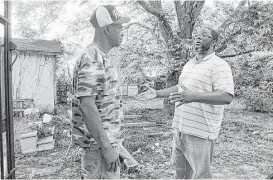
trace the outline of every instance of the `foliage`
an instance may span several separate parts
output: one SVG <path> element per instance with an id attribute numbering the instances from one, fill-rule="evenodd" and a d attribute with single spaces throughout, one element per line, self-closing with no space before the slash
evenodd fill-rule
<path id="1" fill-rule="evenodd" d="M 72 75 L 69 69 L 70 68 L 63 68 L 62 71 L 62 73 L 59 73 L 57 77 L 57 81 L 56 85 L 57 91 L 57 104 L 60 103 L 68 103 L 68 99 L 70 94 L 72 91 Z"/>
<path id="2" fill-rule="evenodd" d="M 12 4 L 14 8 L 13 15 L 16 17 L 15 26 L 14 28 L 16 33 L 17 34 L 22 37 L 28 39 L 33 39 L 38 38 L 48 31 L 50 28 L 50 24 L 58 18 L 59 14 L 63 12 L 63 9 L 66 3 L 65 1 L 48 1 L 44 0 L 40 1 L 35 1 L 27 0 L 25 1 L 13 1 Z"/>
<path id="3" fill-rule="evenodd" d="M 273 6 L 273 2 L 253 1 L 248 1 L 248 3 L 236 8 L 232 7 L 231 5 L 221 1 L 216 1 L 216 9 L 214 13 L 221 12 L 219 18 L 226 17 L 225 20 L 218 28 L 221 34 L 220 42 L 218 48 L 218 53 L 223 56 L 232 54 L 237 55 L 245 53 L 247 54 L 251 52 L 258 51 L 269 51 L 273 46 L 271 33 L 273 28 L 272 23 L 273 19 L 271 10 Z M 218 18 L 218 22 L 221 20 Z"/>
<path id="4" fill-rule="evenodd" d="M 36 129 L 38 130 L 37 133 L 38 138 L 42 138 L 52 135 L 51 127 L 49 126 L 45 126 L 41 128 Z"/>
<path id="5" fill-rule="evenodd" d="M 43 106 L 45 107 L 40 107 L 39 110 L 39 117 L 42 118 L 44 114 L 53 114 L 53 110 L 48 106 Z"/>
<path id="6" fill-rule="evenodd" d="M 243 101 L 247 108 L 256 111 L 268 112 L 272 112 L 273 110 L 272 102 L 273 98 L 272 87 L 273 89 L 273 77 L 272 62 L 272 58 L 268 57 L 264 58 L 260 57 L 259 59 L 258 55 L 254 54 L 250 56 L 245 56 L 238 59 L 232 63 L 231 62 L 234 76 L 235 86 L 235 95 L 243 98 Z"/>
<path id="7" fill-rule="evenodd" d="M 137 4 L 144 13 L 151 19 L 153 23 L 148 26 L 151 31 L 157 45 L 155 46 L 148 46 L 151 47 L 146 49 L 150 52 L 150 49 L 155 49 L 158 51 L 152 51 L 158 64 L 162 65 L 166 68 L 168 76 L 173 76 L 173 72 L 180 72 L 182 67 L 191 56 L 193 52 L 191 48 L 192 41 L 191 39 L 194 26 L 201 9 L 202 9 L 204 2 L 200 1 L 186 1 L 182 2 L 178 1 L 171 2 L 161 1 L 137 1 Z M 175 77 L 174 81 L 167 81 L 167 86 L 173 85 L 178 80 Z M 139 47 L 139 49 L 147 46 L 146 41 L 143 41 L 146 43 Z M 144 21 L 140 21 L 140 24 L 148 24 Z M 189 16 L 185 15 L 187 14 L 192 14 Z"/>
<path id="8" fill-rule="evenodd" d="M 114 49 L 110 53 L 112 60 L 116 63 L 121 83 L 148 83 L 155 79 L 146 75 L 151 69 L 155 69 L 157 76 L 167 75 L 166 82 L 172 82 L 172 84 L 176 82 L 183 66 L 190 58 L 194 56 L 193 43 L 193 38 L 202 26 L 208 26 L 218 30 L 220 33 L 220 39 L 216 49 L 219 56 L 225 58 L 232 66 L 234 73 L 236 95 L 250 99 L 244 94 L 252 94 L 244 89 L 257 88 L 263 82 L 272 82 L 270 75 L 271 71 L 267 65 L 267 62 L 258 60 L 251 56 L 250 52 L 265 51 L 272 49 L 272 13 L 273 3 L 269 1 L 261 1 L 243 0 L 239 2 L 235 2 L 214 1 L 213 7 L 200 4 L 196 4 L 201 10 L 199 17 L 197 9 L 192 8 L 195 2 L 161 1 L 115 1 L 107 0 L 100 2 L 75 0 L 70 2 L 40 1 L 14 1 L 14 13 L 19 22 L 16 25 L 15 32 L 25 38 L 40 38 L 51 29 L 51 24 L 66 26 L 65 31 L 57 37 L 63 44 L 65 52 L 63 56 L 59 60 L 58 83 L 70 84 L 72 68 L 77 55 L 86 45 L 90 43 L 93 37 L 94 31 L 89 22 L 90 14 L 99 4 L 115 4 L 120 11 L 124 14 L 128 14 L 134 19 L 124 30 L 124 39 L 122 44 L 118 49 Z M 191 20 L 192 24 L 187 24 L 184 14 L 191 13 L 195 16 Z M 76 10 L 72 16 L 66 6 L 74 7 Z M 232 61 L 228 57 L 234 57 Z M 239 56 L 246 54 L 250 56 Z M 38 11 L 42 13 L 36 15 Z"/>
<path id="9" fill-rule="evenodd" d="M 230 64 L 232 66 L 235 84 L 235 95 L 243 98 L 243 101 L 246 107 L 254 111 L 260 111 L 265 112 L 272 111 L 272 106 L 270 102 L 272 99 L 272 94 L 269 90 L 273 81 L 272 73 L 272 59 L 269 57 L 272 56 L 272 52 L 268 52 L 268 50 L 272 49 L 272 38 L 271 34 L 273 26 L 272 25 L 272 12 L 273 2 L 249 1 L 241 1 L 236 8 L 230 3 L 219 1 L 215 1 L 216 10 L 203 15 L 205 15 L 204 19 L 209 20 L 212 22 L 218 22 L 222 19 L 227 19 L 217 28 L 221 34 L 220 41 L 217 47 L 218 54 L 227 60 Z M 239 56 L 243 54 L 249 54 L 247 55 Z M 235 57 L 230 59 L 226 57 Z"/>
<path id="10" fill-rule="evenodd" d="M 244 100 L 243 102 L 246 106 L 248 108 L 254 111 L 263 112 L 273 112 L 273 108 L 272 101 L 273 101 L 272 92 L 270 95 L 266 89 L 263 89 L 260 87 L 253 88 L 249 87 L 247 88 L 242 88 L 244 89 L 243 96 Z"/>

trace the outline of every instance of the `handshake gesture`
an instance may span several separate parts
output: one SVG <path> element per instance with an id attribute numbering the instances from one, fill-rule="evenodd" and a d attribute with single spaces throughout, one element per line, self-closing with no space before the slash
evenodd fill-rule
<path id="1" fill-rule="evenodd" d="M 182 85 L 182 86 L 179 92 L 177 91 L 179 90 L 174 91 L 166 89 L 160 90 L 162 91 L 164 95 L 160 97 L 165 97 L 169 98 L 171 103 L 176 103 L 176 107 L 180 106 L 180 105 L 189 103 L 197 101 L 196 100 L 197 93 L 196 95 L 196 93 L 189 90 L 189 89 Z M 156 90 L 152 88 L 147 85 L 142 85 L 148 88 L 148 90 L 142 93 L 135 97 L 135 99 L 143 101 L 144 100 L 150 100 L 158 97 L 158 94 Z"/>

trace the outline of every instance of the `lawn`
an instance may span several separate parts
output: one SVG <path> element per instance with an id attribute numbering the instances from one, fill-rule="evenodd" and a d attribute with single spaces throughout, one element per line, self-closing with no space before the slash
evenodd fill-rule
<path id="1" fill-rule="evenodd" d="M 219 138 L 216 140 L 215 147 L 212 171 L 215 179 L 258 179 L 267 177 L 268 173 L 273 172 L 273 140 L 268 139 L 263 136 L 265 132 L 273 131 L 273 119 L 270 114 L 256 113 L 245 110 L 238 100 L 234 100 L 231 105 L 226 107 L 222 128 Z M 170 160 L 171 152 L 172 136 L 155 134 L 163 132 L 171 132 L 171 119 L 162 108 L 162 99 L 158 99 L 147 102 L 140 102 L 127 98 L 124 101 L 124 110 L 125 114 L 135 114 L 142 115 L 142 118 L 132 119 L 126 119 L 124 123 L 137 122 L 155 122 L 156 125 L 148 127 L 134 127 L 125 129 L 124 138 L 125 136 L 124 145 L 133 155 L 141 165 L 137 168 L 122 171 L 122 178 L 153 179 L 168 179 L 173 178 L 174 172 Z M 41 179 L 50 178 L 67 178 L 65 179 L 79 178 L 80 168 L 80 153 L 78 147 L 73 147 L 66 158 L 65 155 L 69 145 L 70 138 L 61 132 L 70 127 L 60 118 L 56 118 L 54 122 L 57 128 L 56 133 L 56 142 L 54 150 L 33 153 L 24 155 L 20 152 L 19 137 L 21 133 L 28 131 L 27 124 L 32 121 L 24 118 L 14 118 L 15 136 L 16 177 L 17 178 L 37 178 Z M 58 113 L 62 116 L 62 108 Z"/>

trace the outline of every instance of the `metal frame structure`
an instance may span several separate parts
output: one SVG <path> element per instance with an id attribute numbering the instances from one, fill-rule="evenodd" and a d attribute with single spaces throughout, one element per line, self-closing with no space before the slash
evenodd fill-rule
<path id="1" fill-rule="evenodd" d="M 12 47 L 11 38 L 11 1 L 5 0 L 4 3 L 4 16 L 0 16 L 0 26 L 4 25 L 4 52 L 3 50 L 4 56 L 4 79 L 1 72 L 0 75 L 0 84 L 4 83 L 4 92 L 0 85 L 0 121 L 1 119 L 0 128 L 0 143 L 1 175 L 1 179 L 15 179 L 15 169 L 14 146 L 14 136 L 13 119 L 12 96 L 12 78 L 11 65 L 12 67 L 11 56 L 12 55 L 11 51 L 15 47 Z M 6 135 L 7 167 L 4 166 L 4 160 L 3 162 L 4 154 L 3 139 L 2 132 L 3 126 L 2 128 L 3 116 L 2 118 L 3 111 L 2 113 L 3 108 L 5 113 L 5 125 Z M 7 176 L 4 175 L 4 169 L 7 169 Z M 2 102 L 5 102 L 5 107 L 2 106 Z M 3 92 L 5 97 L 6 98 L 2 99 Z M 2 83 L 2 78 L 5 80 Z M 1 44 L 0 48 L 2 48 Z"/>

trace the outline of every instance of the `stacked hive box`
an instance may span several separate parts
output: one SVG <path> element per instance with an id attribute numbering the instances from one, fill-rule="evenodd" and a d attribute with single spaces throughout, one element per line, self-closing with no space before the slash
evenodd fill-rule
<path id="1" fill-rule="evenodd" d="M 54 148 L 55 140 L 55 126 L 50 125 L 50 123 L 52 120 L 52 116 L 47 114 L 46 113 L 43 117 L 43 121 L 41 121 L 29 123 L 29 127 L 32 129 L 37 129 L 33 131 L 28 133 L 22 134 L 20 136 L 21 149 L 22 153 L 27 153 L 39 151 L 50 150 Z M 44 133 L 44 137 L 40 138 L 38 138 L 38 134 L 42 132 L 39 131 L 44 131 L 47 130 L 48 132 L 49 133 Z"/>

